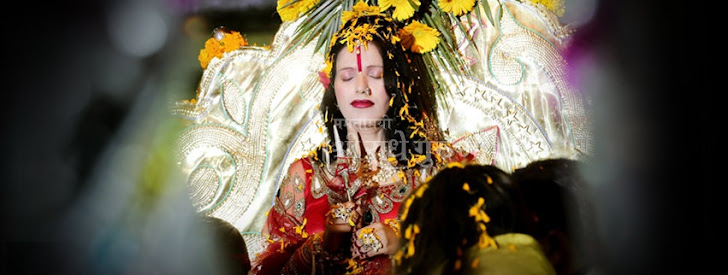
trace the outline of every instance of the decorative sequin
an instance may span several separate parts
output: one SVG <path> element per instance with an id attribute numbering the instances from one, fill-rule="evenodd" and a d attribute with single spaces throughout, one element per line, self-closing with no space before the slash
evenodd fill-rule
<path id="1" fill-rule="evenodd" d="M 305 210 L 305 198 L 300 198 L 302 199 L 297 200 L 295 204 L 294 205 L 293 212 L 296 217 L 300 219 L 301 218 L 303 217 Z"/>
<path id="2" fill-rule="evenodd" d="M 283 208 L 287 210 L 290 208 L 293 203 L 294 198 L 294 194 L 292 192 L 288 191 L 287 191 L 283 194 L 282 198 Z"/>
<path id="3" fill-rule="evenodd" d="M 293 179 L 294 189 L 296 193 L 303 193 L 303 189 L 305 188 L 304 182 L 300 177 L 298 174 L 295 174 Z"/>

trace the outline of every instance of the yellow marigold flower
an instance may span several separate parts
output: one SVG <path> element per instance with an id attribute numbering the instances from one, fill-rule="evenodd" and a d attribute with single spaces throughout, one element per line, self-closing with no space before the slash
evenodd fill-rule
<path id="1" fill-rule="evenodd" d="M 553 12 L 558 16 L 562 16 L 563 15 L 565 11 L 565 7 L 564 0 L 529 0 L 534 4 L 540 4 L 544 6 L 547 9 Z"/>
<path id="2" fill-rule="evenodd" d="M 363 16 L 374 15 L 381 15 L 380 6 L 370 6 L 366 3 L 361 0 L 352 7 L 352 11 L 343 11 L 342 13 L 341 24 L 343 25 L 350 20 Z"/>
<path id="3" fill-rule="evenodd" d="M 425 53 L 434 49 L 440 41 L 439 37 L 440 33 L 435 29 L 423 24 L 416 20 L 412 20 L 414 21 L 400 30 L 400 37 L 403 46 L 417 53 Z"/>
<path id="4" fill-rule="evenodd" d="M 459 16 L 467 13 L 473 10 L 476 0 L 438 0 L 438 5 L 443 11 L 451 13 L 456 16 Z"/>
<path id="5" fill-rule="evenodd" d="M 320 1 L 318 0 L 277 0 L 277 11 L 282 21 L 293 21 L 297 19 L 302 14 L 307 12 Z"/>
<path id="6" fill-rule="evenodd" d="M 218 58 L 222 58 L 223 54 L 240 48 L 240 47 L 249 45 L 248 43 L 242 36 L 239 32 L 232 31 L 228 33 L 224 33 L 223 37 L 219 40 L 213 36 L 208 39 L 205 43 L 205 48 L 200 51 L 198 58 L 203 69 L 207 67 L 212 59 L 216 57 Z"/>
<path id="7" fill-rule="evenodd" d="M 415 10 L 419 8 L 420 4 L 421 4 L 419 0 L 379 0 L 379 6 L 382 10 L 386 10 L 390 8 L 390 7 L 394 7 L 394 12 L 393 10 L 392 16 L 395 20 L 402 21 L 408 19 L 414 15 Z"/>
<path id="8" fill-rule="evenodd" d="M 222 45 L 224 53 L 225 52 L 229 52 L 248 45 L 248 43 L 242 36 L 239 32 L 234 31 L 230 33 L 226 33 L 223 37 L 220 44 Z"/>

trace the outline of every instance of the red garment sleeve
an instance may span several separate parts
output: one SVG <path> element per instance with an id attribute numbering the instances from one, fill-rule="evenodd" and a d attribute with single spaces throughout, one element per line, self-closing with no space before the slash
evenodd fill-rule
<path id="1" fill-rule="evenodd" d="M 303 243 L 309 234 L 304 229 L 306 221 L 302 216 L 303 211 L 296 207 L 305 207 L 305 192 L 309 183 L 303 159 L 299 159 L 290 165 L 288 172 L 284 177 L 278 192 L 276 196 L 274 204 L 268 212 L 268 216 L 262 230 L 263 237 L 266 237 L 269 244 L 266 249 L 254 258 L 252 270 L 255 274 L 281 274 L 283 267 L 288 263 L 290 258 Z M 295 204 L 303 202 L 303 206 Z"/>

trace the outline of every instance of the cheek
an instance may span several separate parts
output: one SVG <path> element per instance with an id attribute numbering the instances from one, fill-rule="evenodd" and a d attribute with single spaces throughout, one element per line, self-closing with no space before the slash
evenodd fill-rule
<path id="1" fill-rule="evenodd" d="M 334 84 L 334 92 L 337 99 L 337 101 L 345 95 L 344 90 L 345 90 L 343 85 L 337 81 Z"/>

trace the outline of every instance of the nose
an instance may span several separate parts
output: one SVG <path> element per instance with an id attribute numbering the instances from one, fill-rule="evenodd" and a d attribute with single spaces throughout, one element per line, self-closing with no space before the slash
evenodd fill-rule
<path id="1" fill-rule="evenodd" d="M 359 72 L 356 77 L 356 91 L 364 91 L 369 88 L 368 85 L 368 81 L 365 73 Z"/>

